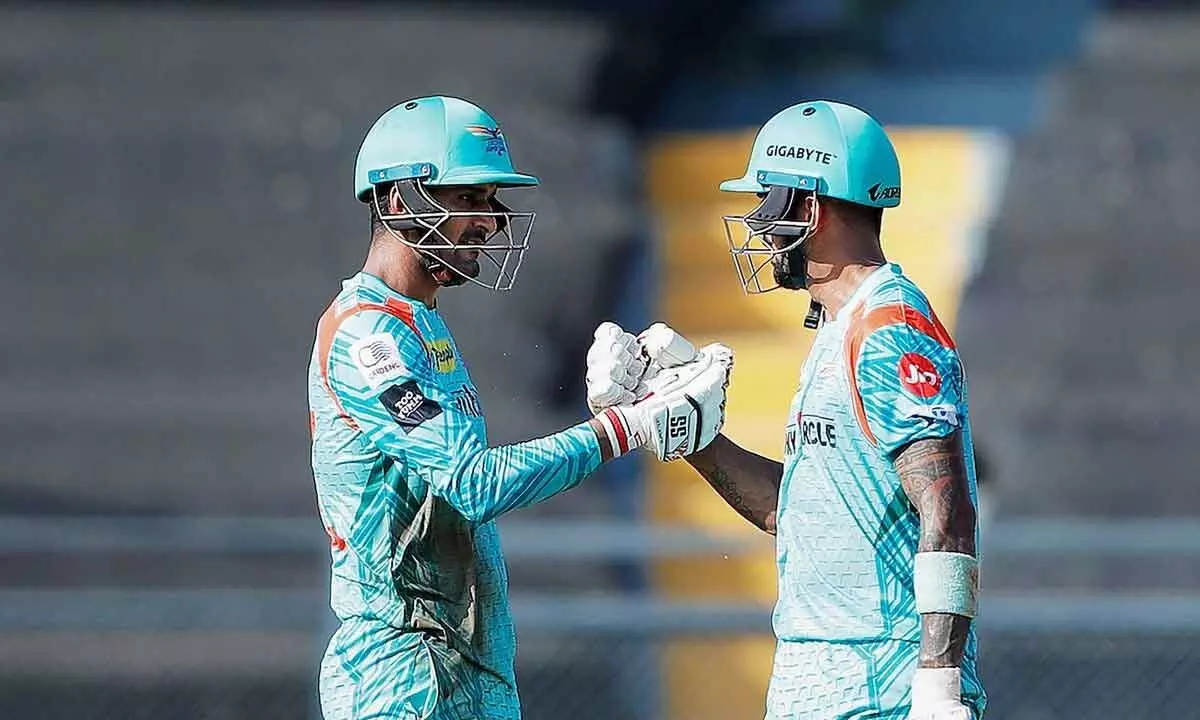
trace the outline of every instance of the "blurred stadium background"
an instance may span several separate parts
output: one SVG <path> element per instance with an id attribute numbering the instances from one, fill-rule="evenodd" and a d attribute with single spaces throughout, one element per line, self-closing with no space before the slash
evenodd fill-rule
<path id="1" fill-rule="evenodd" d="M 583 417 L 581 365 L 593 326 L 607 317 L 637 328 L 661 317 L 689 334 L 731 342 L 738 354 L 727 431 L 738 441 L 777 457 L 782 419 L 808 338 L 800 323 L 806 304 L 783 297 L 743 298 L 726 252 L 719 216 L 739 208 L 714 190 L 718 179 L 739 174 L 755 126 L 797 98 L 830 97 L 862 105 L 890 126 L 902 157 L 906 203 L 885 218 L 885 250 L 921 282 L 957 336 L 968 366 L 985 495 L 982 671 L 992 699 L 988 720 L 1200 718 L 1200 504 L 1195 473 L 1200 464 L 1200 329 L 1194 308 L 1200 176 L 1200 15 L 1191 2 L 1067 0 L 978 3 L 949 0 L 596 0 L 392 3 L 41 3 L 0 5 L 0 387 L 0 719 L 315 720 L 314 668 L 329 632 L 324 535 L 314 513 L 303 381 L 317 315 L 366 253 L 366 213 L 351 197 L 353 152 L 374 117 L 401 99 L 430 92 L 468 96 L 498 116 L 517 156 L 545 185 L 510 200 L 539 212 L 533 246 L 515 291 L 497 299 L 471 288 L 446 293 L 445 308 L 485 400 L 494 444 L 537 436 Z M 519 671 L 527 717 L 627 720 L 760 718 L 772 647 L 767 616 L 774 589 L 772 549 L 681 467 L 619 462 L 573 492 L 504 519 L 520 639 Z"/>

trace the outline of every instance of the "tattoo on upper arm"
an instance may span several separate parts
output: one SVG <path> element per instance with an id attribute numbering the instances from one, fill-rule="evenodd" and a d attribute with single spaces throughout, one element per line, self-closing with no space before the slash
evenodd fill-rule
<path id="1" fill-rule="evenodd" d="M 920 515 L 920 535 L 918 550 L 925 552 L 934 551 L 957 552 L 975 555 L 975 510 L 971 500 L 964 458 L 961 434 L 956 432 L 949 436 L 915 441 L 902 449 L 895 459 L 894 464 L 906 493 Z M 968 617 L 946 613 L 928 613 L 922 616 L 922 635 L 919 659 L 919 667 L 958 667 L 961 663 L 971 623 Z"/>
<path id="2" fill-rule="evenodd" d="M 919 514 L 921 521 L 920 551 L 950 551 L 975 555 L 975 509 L 971 499 L 964 459 L 961 432 L 955 432 L 945 437 L 917 440 L 902 449 L 895 458 L 894 465 L 907 495 Z"/>

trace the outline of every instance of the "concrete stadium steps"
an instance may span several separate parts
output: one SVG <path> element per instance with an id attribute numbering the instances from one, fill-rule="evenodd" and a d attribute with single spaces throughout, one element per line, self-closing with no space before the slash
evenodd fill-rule
<path id="1" fill-rule="evenodd" d="M 1200 65 L 1193 50 L 1161 46 L 1159 36 L 1140 31 L 1139 22 L 1115 16 L 1096 28 L 1087 57 L 1059 77 L 1059 101 L 1046 124 L 1016 144 L 1008 189 L 989 242 L 988 258 L 965 300 L 962 344 L 972 375 L 974 417 L 983 439 L 992 445 L 1004 512 L 1120 515 L 1193 515 L 1200 511 L 1200 495 L 1189 480 L 1199 459 L 1194 440 L 1200 417 L 1195 400 L 1200 389 L 1200 323 L 1195 312 L 1195 279 L 1200 269 L 1200 205 L 1192 198 L 1199 177 L 1200 143 L 1189 121 L 1200 107 L 1194 89 L 1200 85 Z M 1200 14 L 1172 16 L 1171 23 L 1200 33 Z M 1162 36 L 1168 45 L 1179 29 Z"/>
<path id="2" fill-rule="evenodd" d="M 1194 91 L 1200 87 L 1200 63 L 1158 67 L 1146 67 L 1133 62 L 1089 60 L 1087 64 L 1072 69 L 1065 77 L 1058 112 L 1047 119 L 1058 124 L 1068 119 L 1073 123 L 1121 119 L 1123 127 L 1135 130 L 1171 128 L 1185 129 L 1192 126 L 1188 121 L 1200 108 L 1200 100 Z M 1196 24 L 1194 20 L 1187 24 L 1195 31 Z"/>
<path id="3" fill-rule="evenodd" d="M 1038 245 L 1046 252 L 1063 252 L 1068 248 L 1061 243 L 1048 243 L 1045 236 L 1057 233 L 1112 235 L 1119 226 L 1127 226 L 1137 217 L 1137 229 L 1121 227 L 1139 248 L 1163 244 L 1159 234 L 1200 229 L 1189 177 L 1200 157 L 1200 141 L 1192 129 L 1169 124 L 1138 128 L 1115 116 L 1100 122 L 1086 115 L 1075 123 L 1060 122 L 1016 144 L 1005 209 L 999 214 L 994 233 L 1011 235 L 1006 241 L 1022 247 Z M 1037 222 L 1037 233 L 1028 224 Z"/>
<path id="4" fill-rule="evenodd" d="M 484 395 L 493 443 L 527 439 L 578 420 L 584 408 L 551 407 L 546 378 L 563 352 L 546 328 L 557 321 L 590 338 L 594 298 L 604 287 L 595 269 L 630 228 L 614 172 L 613 133 L 575 111 L 587 88 L 580 80 L 604 42 L 602 28 L 543 14 L 354 9 L 331 16 L 299 10 L 260 12 L 144 8 L 123 10 L 9 10 L 0 29 L 0 138 L 14 182 L 0 200 L 8 234 L 0 255 L 0 316 L 9 346 L 29 351 L 5 353 L 0 370 L 22 402 L 1 419 L 22 449 L 0 468 L 0 493 L 47 509 L 296 513 L 311 510 L 304 381 L 316 318 L 366 253 L 365 210 L 348 196 L 355 149 L 369 122 L 392 102 L 431 91 L 469 96 L 491 110 L 503 124 L 518 163 L 543 177 L 542 189 L 507 194 L 511 205 L 539 212 L 533 240 L 517 289 L 499 298 L 474 289 L 448 293 L 442 306 Z M 547 511 L 584 512 L 608 506 L 583 488 Z M 443 39 L 448 33 L 473 53 L 446 56 Z M 374 62 L 363 65 L 362 47 L 372 47 Z"/>
<path id="5" fill-rule="evenodd" d="M 589 340 L 602 263 L 630 230 L 619 133 L 580 115 L 586 72 L 605 40 L 603 28 L 558 15 L 407 7 L 382 9 L 236 11 L 207 8 L 10 9 L 0 24 L 0 139 L 9 181 L 0 197 L 6 232 L 0 247 L 0 321 L 9 351 L 0 356 L 0 430 L 9 441 L 0 470 L 0 503 L 9 513 L 311 516 L 314 543 L 322 543 L 309 460 L 305 375 L 316 321 L 345 278 L 357 270 L 367 250 L 366 210 L 349 195 L 354 153 L 370 122 L 395 101 L 432 93 L 463 95 L 488 108 L 502 123 L 517 165 L 542 177 L 541 189 L 504 193 L 511 206 L 539 213 L 517 289 L 502 297 L 474 288 L 447 293 L 441 305 L 483 396 L 493 444 L 539 436 L 580 420 L 586 408 L 554 405 L 547 378 L 566 351 L 555 334 L 574 327 Z M 307 632 L 219 635 L 72 632 L 9 634 L 0 651 L 0 668 L 21 667 L 0 690 L 0 716 L 152 713 L 239 717 L 267 706 L 289 718 L 304 715 L 326 627 Z M 324 582 L 328 565 L 316 556 L 67 556 L 31 551 L 0 557 L 5 587 L 314 587 Z M 523 638 L 521 674 L 529 713 L 554 716 L 563 683 L 591 704 L 575 717 L 620 717 L 618 693 L 595 684 L 616 677 L 610 651 L 548 638 Z M 610 589 L 629 578 L 621 564 L 514 562 L 509 579 L 516 590 L 572 591 Z M 596 516 L 624 512 L 619 484 L 600 476 L 523 515 Z"/>

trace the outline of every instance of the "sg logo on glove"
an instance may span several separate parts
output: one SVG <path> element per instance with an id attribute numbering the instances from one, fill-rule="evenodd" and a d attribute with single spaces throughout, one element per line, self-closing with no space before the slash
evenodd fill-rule
<path id="1" fill-rule="evenodd" d="M 688 431 L 688 418 L 681 416 L 670 417 L 670 423 L 669 436 L 673 441 L 686 436 Z"/>
<path id="2" fill-rule="evenodd" d="M 631 435 L 637 438 L 635 446 L 645 446 L 661 460 L 675 460 L 692 454 L 706 447 L 719 433 L 724 421 L 725 395 L 733 360 L 732 352 L 728 347 L 714 343 L 698 350 L 690 342 L 664 324 L 655 324 L 636 337 L 612 323 L 604 323 L 596 330 L 594 343 L 588 353 L 587 382 L 589 406 L 597 416 L 606 416 L 618 437 L 616 445 L 623 453 L 629 444 L 621 441 L 621 437 Z M 616 432 L 617 426 L 629 432 Z"/>

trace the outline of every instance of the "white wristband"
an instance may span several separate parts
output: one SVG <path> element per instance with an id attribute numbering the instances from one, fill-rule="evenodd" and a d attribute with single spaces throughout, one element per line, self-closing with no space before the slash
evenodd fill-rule
<path id="1" fill-rule="evenodd" d="M 604 429 L 615 457 L 619 457 L 639 448 L 646 444 L 648 437 L 647 430 L 644 426 L 645 418 L 641 408 L 625 406 L 620 408 L 611 407 L 604 410 L 594 417 Z"/>
<path id="2" fill-rule="evenodd" d="M 950 613 L 972 618 L 976 616 L 977 608 L 979 562 L 975 557 L 963 553 L 928 551 L 916 553 L 914 561 L 914 589 L 916 609 L 919 614 L 936 613 Z"/>
<path id="3" fill-rule="evenodd" d="M 961 694 L 961 672 L 959 668 L 917 668 L 914 673 L 912 684 L 912 697 L 911 702 L 912 708 L 917 709 L 932 707 L 945 702 L 960 702 Z"/>

